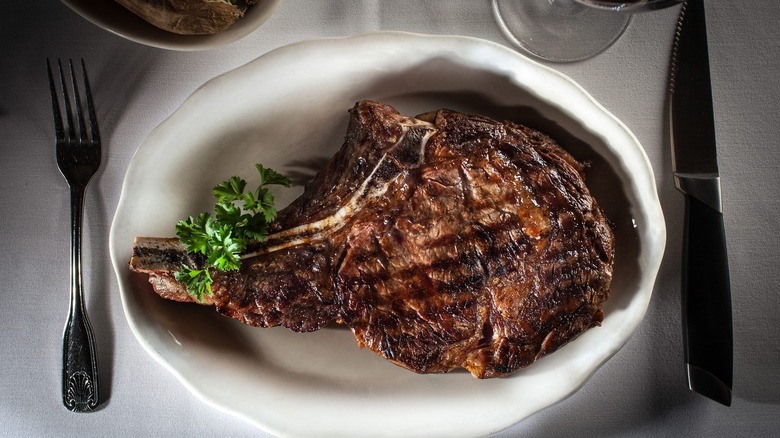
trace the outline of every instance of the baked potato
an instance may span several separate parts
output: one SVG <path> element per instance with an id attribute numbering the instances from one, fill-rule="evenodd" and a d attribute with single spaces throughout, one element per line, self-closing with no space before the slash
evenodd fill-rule
<path id="1" fill-rule="evenodd" d="M 244 12 L 248 6 L 256 3 L 261 0 L 190 0 L 115 0 L 120 4 L 146 21 L 159 28 L 173 33 L 185 35 L 206 35 L 218 33 L 228 28 L 243 16 Z"/>

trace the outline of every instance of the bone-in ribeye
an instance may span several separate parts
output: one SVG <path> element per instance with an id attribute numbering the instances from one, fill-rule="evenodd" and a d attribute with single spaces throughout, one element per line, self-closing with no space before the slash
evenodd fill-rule
<path id="1" fill-rule="evenodd" d="M 392 107 L 368 100 L 355 104 L 343 147 L 294 202 L 280 212 L 267 242 L 252 244 L 238 272 L 214 272 L 213 296 L 207 300 L 218 312 L 255 326 L 284 326 L 301 333 L 316 330 L 333 321 L 350 326 L 359 344 L 398 365 L 420 373 L 439 373 L 463 366 L 478 378 L 505 376 L 551 352 L 603 320 L 602 305 L 609 296 L 615 242 L 608 221 L 584 184 L 583 166 L 547 136 L 528 127 L 444 109 L 412 118 L 401 115 Z M 137 238 L 130 269 L 148 274 L 154 289 L 163 297 L 183 301 L 193 300 L 173 276 L 183 262 L 198 264 L 197 256 L 186 254 L 177 239 Z"/>

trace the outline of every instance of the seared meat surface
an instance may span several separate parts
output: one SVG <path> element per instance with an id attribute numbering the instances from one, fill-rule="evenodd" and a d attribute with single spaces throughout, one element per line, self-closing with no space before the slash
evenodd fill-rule
<path id="1" fill-rule="evenodd" d="M 603 319 L 602 305 L 609 295 L 614 249 L 613 234 L 604 215 L 584 184 L 583 166 L 545 134 L 520 125 L 444 109 L 412 118 L 403 116 L 388 105 L 363 100 L 353 107 L 344 146 L 292 204 L 280 211 L 267 242 L 252 244 L 238 272 L 214 272 L 212 303 L 219 313 L 262 328 L 279 325 L 301 332 L 317 330 L 333 320 L 351 327 L 360 345 L 401 366 L 420 373 L 437 373 L 463 367 L 479 378 L 504 376 L 550 353 Z M 183 261 L 198 263 L 175 239 L 138 238 L 130 269 L 149 274 L 154 289 L 167 299 L 190 300 L 184 288 L 172 278 Z"/>

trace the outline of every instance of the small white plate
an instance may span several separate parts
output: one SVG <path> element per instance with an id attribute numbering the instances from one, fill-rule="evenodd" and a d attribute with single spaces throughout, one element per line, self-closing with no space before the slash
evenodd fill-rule
<path id="1" fill-rule="evenodd" d="M 570 79 L 513 51 L 490 42 L 464 37 L 382 33 L 305 42 L 277 49 L 240 68 L 210 80 L 146 138 L 130 163 L 111 231 L 110 247 L 128 323 L 144 348 L 202 400 L 280 436 L 396 436 L 478 436 L 497 432 L 570 395 L 625 343 L 644 316 L 665 246 L 665 228 L 651 167 L 640 144 L 630 131 Z M 443 107 L 514 120 L 545 131 L 581 160 L 592 162 L 587 183 L 616 227 L 617 248 L 613 290 L 602 326 L 588 331 L 557 352 L 506 379 L 477 380 L 464 371 L 440 375 L 418 375 L 388 363 L 370 351 L 359 349 L 349 329 L 333 327 L 309 334 L 297 334 L 283 328 L 257 329 L 217 315 L 213 309 L 166 301 L 156 296 L 143 276 L 131 273 L 127 268 L 134 236 L 172 236 L 176 220 L 212 208 L 211 187 L 235 173 L 251 180 L 257 161 L 305 182 L 340 148 L 347 125 L 349 107 L 364 97 L 392 104 L 402 113 L 411 115 Z M 300 185 L 277 193 L 281 207 L 303 192 Z"/>
<path id="2" fill-rule="evenodd" d="M 244 16 L 227 29 L 219 33 L 211 35 L 180 35 L 165 31 L 150 24 L 113 0 L 62 0 L 60 1 L 87 20 L 106 30 L 129 40 L 149 46 L 173 50 L 190 51 L 211 49 L 235 42 L 258 29 L 273 13 L 282 0 L 264 0 L 248 8 Z"/>

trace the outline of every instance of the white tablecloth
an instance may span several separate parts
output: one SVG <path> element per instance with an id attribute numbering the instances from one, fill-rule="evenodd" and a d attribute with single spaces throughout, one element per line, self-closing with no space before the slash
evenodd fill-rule
<path id="1" fill-rule="evenodd" d="M 260 30 L 233 45 L 203 52 L 175 52 L 139 45 L 98 28 L 55 0 L 0 2 L 0 186 L 2 297 L 0 308 L 0 436 L 28 437 L 51 436 L 268 436 L 265 432 L 201 402 L 144 351 L 127 326 L 109 258 L 108 234 L 126 168 L 137 146 L 203 82 L 283 45 L 301 40 L 387 30 L 466 35 L 511 45 L 496 25 L 488 0 L 286 0 Z M 682 354 L 680 314 L 680 271 L 682 198 L 672 185 L 664 107 L 669 53 L 678 8 L 636 16 L 625 34 L 612 48 L 589 61 L 553 66 L 577 81 L 636 134 L 653 164 L 668 231 L 667 249 L 646 318 L 626 346 L 571 397 L 534 415 L 496 436 L 777 436 L 780 429 L 780 299 L 776 289 L 780 281 L 780 198 L 779 105 L 780 34 L 776 30 L 780 2 L 769 0 L 708 1 L 708 24 L 715 114 L 732 285 L 734 322 L 734 403 L 729 409 L 687 390 Z M 80 416 L 64 409 L 60 396 L 61 338 L 68 298 L 68 192 L 53 158 L 51 111 L 45 65 L 46 57 L 87 57 L 106 150 L 102 166 L 87 194 L 84 259 L 88 309 L 97 337 L 103 389 L 109 396 L 101 410 Z M 290 421 L 306 421 L 304 412 Z"/>

